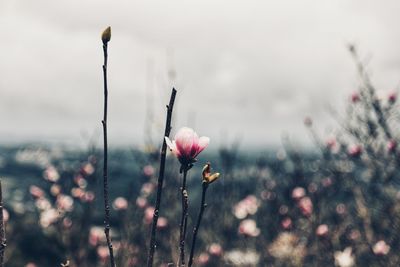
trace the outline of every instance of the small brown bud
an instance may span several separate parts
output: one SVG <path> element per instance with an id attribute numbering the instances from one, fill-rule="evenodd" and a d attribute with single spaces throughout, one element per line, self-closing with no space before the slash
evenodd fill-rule
<path id="1" fill-rule="evenodd" d="M 110 41 L 111 37 L 111 27 L 107 27 L 103 32 L 101 37 L 102 39 L 103 44 L 105 45 Z"/>
<path id="2" fill-rule="evenodd" d="M 210 163 L 207 163 L 204 167 L 202 173 L 203 182 L 207 182 L 205 183 L 209 184 L 215 181 L 220 177 L 220 173 L 215 173 L 211 174 L 211 167 Z"/>
<path id="3" fill-rule="evenodd" d="M 208 184 L 210 184 L 215 181 L 220 177 L 220 173 L 215 173 L 213 174 L 206 179 Z"/>

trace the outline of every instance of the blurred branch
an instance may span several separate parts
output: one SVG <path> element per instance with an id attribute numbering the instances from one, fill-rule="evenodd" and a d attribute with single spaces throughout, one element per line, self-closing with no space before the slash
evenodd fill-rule
<path id="1" fill-rule="evenodd" d="M 147 262 L 147 266 L 149 267 L 153 266 L 153 260 L 156 247 L 156 232 L 157 224 L 159 216 L 160 204 L 161 206 L 162 189 L 163 185 L 165 168 L 166 155 L 167 145 L 164 137 L 169 137 L 171 129 L 172 113 L 176 95 L 177 91 L 173 87 L 171 94 L 170 100 L 167 106 L 167 114 L 165 130 L 163 138 L 163 143 L 161 151 L 160 167 L 159 172 L 156 201 L 152 224 L 150 244 L 149 252 Z"/>

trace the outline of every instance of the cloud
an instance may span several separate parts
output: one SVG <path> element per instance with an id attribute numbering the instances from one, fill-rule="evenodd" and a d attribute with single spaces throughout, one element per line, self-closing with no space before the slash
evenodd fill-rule
<path id="1" fill-rule="evenodd" d="M 302 127 L 303 116 L 312 115 L 318 125 L 323 128 L 332 123 L 326 110 L 327 105 L 340 107 L 358 83 L 354 67 L 344 45 L 349 41 L 358 43 L 363 55 L 373 54 L 370 68 L 374 70 L 373 80 L 380 88 L 390 89 L 397 85 L 400 58 L 397 51 L 400 44 L 397 12 L 400 5 L 397 1 L 389 1 L 384 4 L 373 1 L 246 1 L 154 1 L 77 1 L 73 0 L 21 2 L 6 0 L 0 4 L 0 33 L 2 37 L 2 59 L 0 63 L 0 108 L 3 124 L 7 125 L 6 134 L 0 134 L 1 141 L 6 142 L 14 135 L 20 140 L 51 137 L 62 140 L 67 136 L 72 139 L 79 138 L 82 131 L 93 132 L 99 130 L 102 107 L 102 79 L 101 75 L 102 53 L 99 36 L 102 29 L 111 24 L 113 33 L 110 45 L 109 71 L 110 93 L 110 136 L 116 142 L 141 143 L 145 121 L 146 103 L 150 104 L 155 116 L 156 133 L 161 135 L 166 104 L 172 83 L 178 88 L 175 125 L 195 124 L 200 133 L 209 135 L 216 140 L 220 139 L 221 132 L 229 132 L 230 136 L 242 136 L 245 144 L 278 144 L 282 131 L 295 132 L 299 141 L 307 140 L 307 133 Z M 173 83 L 167 73 L 173 67 L 176 73 L 176 78 Z"/>

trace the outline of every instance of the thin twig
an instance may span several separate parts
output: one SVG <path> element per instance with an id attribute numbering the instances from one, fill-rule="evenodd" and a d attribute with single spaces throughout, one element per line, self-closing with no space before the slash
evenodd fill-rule
<path id="1" fill-rule="evenodd" d="M 153 260 L 156 247 L 156 231 L 160 208 L 161 203 L 162 191 L 165 170 L 165 166 L 167 146 L 164 136 L 169 137 L 171 129 L 172 112 L 177 91 L 173 87 L 171 94 L 170 100 L 167 106 L 167 116 L 166 121 L 165 132 L 163 138 L 163 143 L 161 151 L 160 167 L 159 172 L 158 182 L 157 193 L 155 208 L 153 216 L 153 220 L 152 224 L 150 244 L 148 257 L 147 262 L 147 266 L 149 267 L 153 266 Z"/>
<path id="2" fill-rule="evenodd" d="M 197 235 L 200 225 L 203 214 L 204 211 L 207 206 L 207 205 L 205 202 L 206 192 L 208 187 L 208 183 L 207 182 L 203 182 L 203 186 L 201 203 L 200 210 L 197 218 L 197 222 L 196 225 L 193 230 L 193 236 L 190 255 L 188 266 L 191 267 L 193 263 L 193 260 Z"/>
<path id="3" fill-rule="evenodd" d="M 182 212 L 180 226 L 180 240 L 179 245 L 180 255 L 178 263 L 178 267 L 179 266 L 185 267 L 185 242 L 187 225 L 188 209 L 188 194 L 186 188 L 186 180 L 188 169 L 187 167 L 182 166 L 183 172 L 183 179 L 181 188 L 182 204 Z"/>
<path id="4" fill-rule="evenodd" d="M 0 180 L 0 267 L 3 267 L 4 265 L 4 254 L 6 246 L 5 229 L 3 214 L 3 202 L 2 191 L 2 187 L 1 178 Z"/>
<path id="5" fill-rule="evenodd" d="M 103 168 L 104 202 L 105 213 L 104 224 L 105 226 L 104 231 L 106 238 L 110 256 L 110 261 L 111 267 L 116 267 L 115 263 L 112 243 L 109 232 L 110 232 L 110 208 L 109 204 L 108 183 L 108 155 L 107 132 L 107 120 L 108 98 L 107 73 L 108 48 L 108 43 L 110 39 L 111 35 L 110 28 L 108 28 L 103 32 L 102 41 L 103 39 L 103 44 L 104 62 L 103 66 L 104 90 L 104 110 L 102 123 L 103 127 L 104 139 L 104 155 Z"/>

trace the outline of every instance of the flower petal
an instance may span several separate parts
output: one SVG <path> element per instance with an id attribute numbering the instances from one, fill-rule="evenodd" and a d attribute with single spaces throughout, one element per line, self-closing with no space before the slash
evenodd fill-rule
<path id="1" fill-rule="evenodd" d="M 165 136 L 165 141 L 170 150 L 173 151 L 171 150 L 176 150 L 176 146 L 174 146 L 174 145 L 169 138 L 170 137 Z"/>
<path id="2" fill-rule="evenodd" d="M 195 157 L 203 151 L 208 145 L 210 141 L 210 138 L 208 137 L 203 136 L 199 138 L 198 145 L 197 153 L 196 153 Z"/>
<path id="3" fill-rule="evenodd" d="M 182 156 L 185 157 L 189 158 L 191 155 L 191 151 L 193 144 L 195 132 L 194 133 L 193 129 L 187 127 L 183 127 L 177 132 L 175 136 L 176 146 L 177 149 Z"/>
<path id="4" fill-rule="evenodd" d="M 199 146 L 199 138 L 196 132 L 194 132 L 193 141 L 192 147 L 190 153 L 190 157 L 195 158 L 198 153 L 197 153 Z"/>

